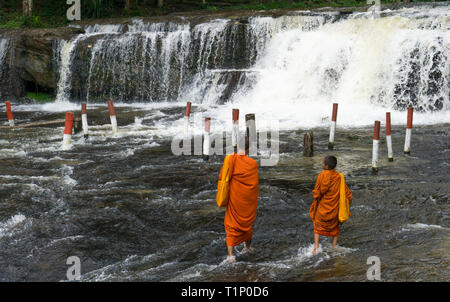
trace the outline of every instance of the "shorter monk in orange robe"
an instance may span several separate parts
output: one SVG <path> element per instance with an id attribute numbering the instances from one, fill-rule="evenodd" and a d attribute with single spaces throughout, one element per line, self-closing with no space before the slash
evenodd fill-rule
<path id="1" fill-rule="evenodd" d="M 248 152 L 248 148 L 247 147 L 245 152 L 240 150 L 237 154 L 232 154 L 229 162 L 233 162 L 232 173 L 230 183 L 230 197 L 227 206 L 224 221 L 228 254 L 227 260 L 231 263 L 235 261 L 233 254 L 233 247 L 245 242 L 244 252 L 253 250 L 250 246 L 253 233 L 252 227 L 256 217 L 258 196 L 258 165 L 255 160 L 247 156 Z M 219 177 L 219 180 L 222 176 L 222 168 Z M 246 140 L 246 148 L 248 145 L 248 140 Z"/>
<path id="2" fill-rule="evenodd" d="M 340 232 L 339 227 L 340 224 L 338 218 L 339 211 L 340 185 L 341 180 L 340 175 L 335 169 L 337 162 L 336 156 L 327 156 L 323 161 L 323 171 L 318 176 L 316 184 L 313 193 L 314 200 L 318 202 L 317 208 L 314 212 L 313 208 L 314 202 L 311 206 L 310 213 L 312 216 L 314 227 L 314 248 L 312 253 L 315 255 L 319 246 L 319 239 L 320 235 L 329 237 L 333 237 L 332 246 L 334 249 L 337 244 L 338 237 Z M 345 189 L 345 193 L 351 205 L 352 202 L 352 193 L 346 184 Z"/>

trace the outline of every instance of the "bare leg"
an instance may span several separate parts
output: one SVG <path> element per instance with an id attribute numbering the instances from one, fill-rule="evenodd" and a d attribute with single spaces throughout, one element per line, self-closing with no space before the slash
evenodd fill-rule
<path id="1" fill-rule="evenodd" d="M 227 246 L 228 256 L 231 257 L 233 256 L 233 246 Z"/>
<path id="2" fill-rule="evenodd" d="M 245 248 L 244 248 L 242 253 L 252 252 L 254 250 L 251 246 L 251 239 L 245 242 Z"/>
<path id="3" fill-rule="evenodd" d="M 228 255 L 227 259 L 228 263 L 232 263 L 236 261 L 234 256 L 233 255 L 233 246 L 227 246 Z"/>
<path id="4" fill-rule="evenodd" d="M 319 246 L 319 239 L 320 235 L 318 234 L 314 234 L 314 248 L 312 254 L 315 255 L 317 254 L 317 250 Z"/>
<path id="5" fill-rule="evenodd" d="M 337 244 L 338 236 L 334 237 L 333 236 L 332 247 L 335 248 Z"/>

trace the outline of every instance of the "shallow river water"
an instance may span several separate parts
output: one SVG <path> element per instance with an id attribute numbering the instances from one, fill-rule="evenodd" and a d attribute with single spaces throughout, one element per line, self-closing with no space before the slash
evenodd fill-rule
<path id="1" fill-rule="evenodd" d="M 259 190 L 258 213 L 254 227 L 254 253 L 241 255 L 242 246 L 236 247 L 237 263 L 225 265 L 226 251 L 223 221 L 225 211 L 216 206 L 215 198 L 218 175 L 224 156 L 212 156 L 210 162 L 206 162 L 199 156 L 176 156 L 172 154 L 170 131 L 165 131 L 161 126 L 181 125 L 184 106 L 160 104 L 153 107 L 121 105 L 116 108 L 120 132 L 112 135 L 106 105 L 89 106 L 90 137 L 85 141 L 81 132 L 74 135 L 72 149 L 60 151 L 64 127 L 0 130 L 0 281 L 66 281 L 67 258 L 74 255 L 80 257 L 82 281 L 366 281 L 368 256 L 379 256 L 381 263 L 381 280 L 386 281 L 450 281 L 450 207 L 449 202 L 450 142 L 449 138 L 450 124 L 418 125 L 413 128 L 411 155 L 403 155 L 404 126 L 399 122 L 393 126 L 394 163 L 388 162 L 384 134 L 381 135 L 380 172 L 373 174 L 371 168 L 372 126 L 338 127 L 334 152 L 327 149 L 329 130 L 326 125 L 310 129 L 300 128 L 280 131 L 280 160 L 276 166 L 259 168 Z M 342 228 L 337 250 L 331 250 L 331 241 L 322 237 L 319 253 L 313 257 L 313 226 L 308 215 L 316 176 L 321 170 L 321 159 L 330 153 L 338 157 L 337 170 L 344 173 L 354 198 L 351 208 L 352 216 Z M 16 124 L 64 118 L 64 110 L 35 110 L 46 106 L 23 105 L 14 110 Z M 306 130 L 314 130 L 315 157 L 303 157 L 303 136 Z M 1 116 L 1 125 L 7 125 L 6 116 Z M 80 105 L 73 104 L 74 111 Z"/>

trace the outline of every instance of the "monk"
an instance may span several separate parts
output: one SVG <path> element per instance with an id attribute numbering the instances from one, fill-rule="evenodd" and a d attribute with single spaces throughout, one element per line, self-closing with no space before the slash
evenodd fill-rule
<path id="1" fill-rule="evenodd" d="M 314 244 L 313 255 L 315 255 L 319 246 L 319 239 L 320 235 L 329 237 L 333 237 L 332 246 L 334 249 L 336 246 L 340 230 L 339 229 L 340 224 L 338 219 L 340 192 L 340 174 L 335 169 L 337 162 L 336 156 L 326 156 L 322 163 L 323 171 L 318 176 L 316 184 L 313 193 L 314 201 L 311 206 L 310 213 L 314 226 Z M 345 189 L 345 193 L 351 205 L 352 199 L 352 193 L 346 184 Z M 315 211 L 314 210 L 314 202 L 319 202 Z"/>
<path id="2" fill-rule="evenodd" d="M 248 137 L 245 141 L 245 152 L 241 148 L 237 154 L 233 153 L 230 158 L 231 171 L 232 171 L 230 183 L 230 197 L 227 206 L 224 220 L 224 224 L 226 233 L 226 242 L 228 253 L 227 261 L 230 263 L 235 262 L 235 258 L 233 255 L 233 247 L 245 242 L 245 246 L 243 253 L 252 251 L 251 244 L 253 229 L 252 227 L 256 217 L 258 196 L 258 165 L 255 160 L 247 156 L 249 150 Z M 220 180 L 222 176 L 222 167 L 219 177 Z"/>

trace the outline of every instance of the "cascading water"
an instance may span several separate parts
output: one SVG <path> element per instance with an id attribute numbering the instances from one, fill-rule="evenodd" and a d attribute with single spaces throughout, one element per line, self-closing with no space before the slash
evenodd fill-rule
<path id="1" fill-rule="evenodd" d="M 81 34 L 76 36 L 69 41 L 61 41 L 59 46 L 56 48 L 60 56 L 54 55 L 54 60 L 57 56 L 59 60 L 58 64 L 59 68 L 59 78 L 57 86 L 57 90 L 56 101 L 70 101 L 70 97 L 72 73 L 72 66 L 77 47 L 79 42 L 84 40 L 88 38 L 99 34 L 110 33 L 116 33 L 120 32 L 123 27 L 122 25 L 94 25 L 92 26 L 87 26 L 85 30 L 85 34 Z"/>
<path id="2" fill-rule="evenodd" d="M 0 76 L 1 76 L 3 68 L 3 65 L 5 62 L 7 51 L 8 49 L 9 39 L 0 37 Z"/>
<path id="3" fill-rule="evenodd" d="M 450 52 L 449 9 L 443 7 L 429 10 L 404 9 L 399 12 L 390 12 L 376 19 L 370 14 L 356 14 L 338 22 L 325 24 L 316 30 L 305 32 L 299 28 L 280 32 L 271 39 L 263 56 L 254 66 L 259 72 L 251 88 L 246 91 L 239 91 L 232 100 L 236 104 L 245 110 L 253 108 L 265 108 L 259 112 L 262 119 L 268 117 L 284 120 L 287 128 L 321 125 L 324 117 L 324 108 L 329 110 L 331 102 L 336 101 L 340 103 L 342 108 L 340 119 L 347 125 L 366 125 L 383 116 L 385 111 L 400 110 L 412 105 L 419 111 L 441 111 L 438 120 L 443 121 L 448 120 L 447 112 L 450 108 L 449 92 L 450 74 Z"/>
<path id="4" fill-rule="evenodd" d="M 1 79 L 3 75 L 3 71 L 9 44 L 9 39 L 7 38 L 0 37 L 0 79 Z M 1 95 L 1 88 L 0 90 L 0 97 Z"/>
<path id="5" fill-rule="evenodd" d="M 376 108 L 376 115 L 387 109 L 402 110 L 411 104 L 419 111 L 448 111 L 450 107 L 448 82 L 450 75 L 448 5 L 435 8 L 427 7 L 383 11 L 378 19 L 373 13 L 355 13 L 345 17 L 336 13 L 301 13 L 277 17 L 249 17 L 248 22 L 220 19 L 195 25 L 170 23 L 146 23 L 138 19 L 127 25 L 98 25 L 86 27 L 85 32 L 66 43 L 61 50 L 62 63 L 58 88 L 58 99 L 70 99 L 72 66 L 75 58 L 89 45 L 90 49 L 83 54 L 89 58 L 76 61 L 86 73 L 78 75 L 80 98 L 95 102 L 111 98 L 119 102 L 183 102 L 187 100 L 203 105 L 234 103 L 244 108 L 258 107 L 271 112 L 273 118 L 289 119 L 298 119 L 297 107 L 301 107 L 306 118 L 305 125 L 320 125 L 324 117 L 323 111 L 319 116 L 313 112 L 334 100 L 365 112 L 367 107 Z M 362 120 L 355 124 L 365 124 Z"/>
<path id="6" fill-rule="evenodd" d="M 83 281 L 366 281 L 368 255 L 375 255 L 383 260 L 382 281 L 449 281 L 448 256 L 450 238 L 448 173 L 449 167 L 449 5 L 390 11 L 352 14 L 304 12 L 275 17 L 247 15 L 199 23 L 197 19 L 181 18 L 179 22 L 149 23 L 137 20 L 129 24 L 86 26 L 83 33 L 65 41 L 53 39 L 53 65 L 59 80 L 58 101 L 48 103 L 12 104 L 17 125 L 62 119 L 66 111 L 80 112 L 79 100 L 88 101 L 89 138 L 75 132 L 70 150 L 60 150 L 64 127 L 8 128 L 7 114 L 0 114 L 0 265 L 0 281 L 58 281 L 67 279 L 67 256 L 79 256 Z M 202 135 L 204 115 L 211 117 L 211 135 L 231 134 L 231 108 L 240 108 L 240 131 L 245 129 L 244 114 L 255 113 L 258 132 L 263 134 L 265 120 L 276 119 L 279 123 L 279 163 L 274 167 L 259 166 L 258 210 L 252 242 L 255 252 L 241 253 L 243 246 L 236 247 L 236 264 L 225 264 L 226 242 L 223 222 L 224 212 L 216 206 L 217 179 L 224 157 L 214 153 L 207 162 L 198 155 L 175 156 L 172 150 L 174 137 L 185 132 L 184 109 L 187 100 L 193 102 L 189 133 Z M 322 169 L 322 158 L 330 153 L 338 158 L 338 171 L 345 174 L 348 186 L 353 191 L 352 216 L 342 227 L 337 249 L 331 249 L 331 242 L 321 239 L 318 254 L 312 256 L 313 234 L 309 212 L 315 180 Z M 384 122 L 385 111 L 391 111 L 394 163 L 380 154 L 380 173 L 373 175 L 370 164 L 374 118 Z M 402 108 L 412 104 L 415 108 L 411 156 L 403 153 L 406 114 Z M 335 150 L 327 150 L 331 103 L 339 102 Z M 112 135 L 105 101 L 109 97 L 115 101 L 119 132 Z M 314 157 L 302 156 L 304 131 L 311 128 L 314 133 Z M 20 59 L 20 50 L 14 55 L 15 38 L 7 42 L 0 38 L 0 55 Z M 2 85 L 7 86 L 16 76 L 3 73 Z M 26 75 L 26 70 L 11 63 L 10 69 Z M 261 163 L 265 151 L 253 157 Z"/>

